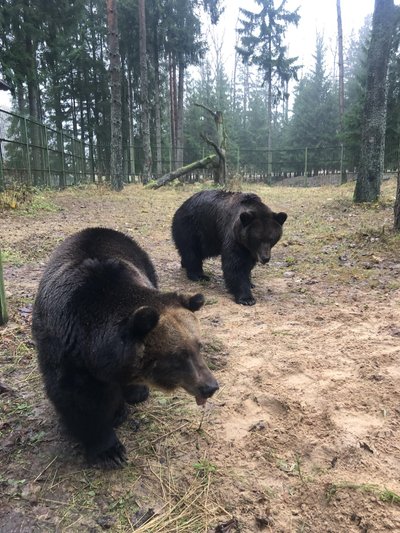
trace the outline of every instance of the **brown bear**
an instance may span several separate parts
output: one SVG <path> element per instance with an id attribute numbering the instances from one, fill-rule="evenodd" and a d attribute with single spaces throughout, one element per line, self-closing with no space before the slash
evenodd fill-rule
<path id="1" fill-rule="evenodd" d="M 195 194 L 183 203 L 174 214 L 172 225 L 172 235 L 177 249 L 180 254 L 182 267 L 186 269 L 188 278 L 195 281 L 208 279 L 203 270 L 203 262 L 205 258 L 221 255 L 224 278 L 227 288 L 234 296 L 236 302 L 245 305 L 252 305 L 256 303 L 251 291 L 251 271 L 257 262 L 264 264 L 270 261 L 272 247 L 278 242 L 282 235 L 282 227 L 287 218 L 287 214 L 283 212 L 276 213 L 263 203 L 258 195 L 251 193 L 237 193 L 214 190 L 206 190 Z"/>
<path id="2" fill-rule="evenodd" d="M 113 429 L 126 418 L 126 403 L 135 403 L 146 400 L 149 385 L 168 391 L 181 387 L 194 397 L 200 406 L 218 389 L 218 385 L 200 353 L 201 346 L 197 319 L 194 314 L 205 303 L 202 294 L 188 295 L 160 292 L 154 267 L 146 252 L 131 238 L 119 232 L 105 228 L 88 228 L 69 237 L 53 252 L 39 285 L 33 312 L 32 329 L 38 352 L 38 359 L 47 394 L 54 405 L 67 429 L 84 448 L 89 461 L 106 467 L 122 466 L 126 459 L 125 449 Z"/>

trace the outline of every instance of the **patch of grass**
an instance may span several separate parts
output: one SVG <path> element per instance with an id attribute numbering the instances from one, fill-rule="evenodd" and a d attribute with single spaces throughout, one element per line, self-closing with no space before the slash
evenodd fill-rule
<path id="1" fill-rule="evenodd" d="M 208 477 L 209 475 L 214 473 L 217 471 L 217 467 L 210 462 L 206 459 L 203 459 L 193 465 L 196 472 L 199 477 L 204 478 Z"/>
<path id="2" fill-rule="evenodd" d="M 14 210 L 19 208 L 30 204 L 32 200 L 34 194 L 34 190 L 30 187 L 25 185 L 14 185 L 9 187 L 4 191 L 0 192 L 0 210 L 7 210 L 9 209 Z"/>
<path id="3" fill-rule="evenodd" d="M 372 494 L 376 496 L 380 501 L 385 502 L 400 504 L 400 495 L 386 488 L 379 487 L 378 485 L 365 483 L 363 484 L 357 484 L 349 482 L 343 482 L 341 483 L 333 483 L 328 485 L 326 492 L 326 498 L 329 503 L 336 494 L 341 490 L 349 489 L 368 494 Z"/>
<path id="4" fill-rule="evenodd" d="M 12 250 L 8 248 L 3 248 L 1 251 L 3 263 L 7 263 L 11 265 L 18 266 L 19 266 L 23 265 L 25 261 L 21 253 L 17 250 Z"/>
<path id="5" fill-rule="evenodd" d="M 30 216 L 35 216 L 38 212 L 42 211 L 49 212 L 57 212 L 61 209 L 55 205 L 50 196 L 40 191 L 33 196 L 31 201 L 26 207 L 25 212 Z"/>

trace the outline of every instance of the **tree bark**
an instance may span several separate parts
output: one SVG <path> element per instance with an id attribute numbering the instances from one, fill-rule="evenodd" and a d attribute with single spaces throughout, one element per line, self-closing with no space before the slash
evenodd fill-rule
<path id="1" fill-rule="evenodd" d="M 394 228 L 396 231 L 400 231 L 400 171 L 399 169 L 397 176 L 397 184 L 396 199 L 394 207 Z"/>
<path id="2" fill-rule="evenodd" d="M 367 59 L 367 72 L 366 95 L 363 110 L 361 132 L 361 155 L 353 201 L 359 203 L 366 202 L 373 202 L 379 200 L 381 180 L 384 168 L 385 135 L 386 125 L 387 93 L 387 80 L 388 66 L 394 29 L 395 11 L 393 0 L 375 0 L 375 8 L 373 17 L 371 39 Z"/>
<path id="3" fill-rule="evenodd" d="M 0 251 L 0 326 L 5 324 L 8 320 L 8 316 L 6 302 L 4 284 L 2 265 L 1 253 L 1 249 Z"/>
<path id="4" fill-rule="evenodd" d="M 202 104 L 195 103 L 194 105 L 203 109 L 212 115 L 215 123 L 217 134 L 217 143 L 212 142 L 212 141 L 203 135 L 203 139 L 214 148 L 218 156 L 218 161 L 215 168 L 214 181 L 216 185 L 226 185 L 226 134 L 223 119 L 223 113 L 220 111 L 213 111 Z"/>
<path id="5" fill-rule="evenodd" d="M 338 59 L 339 81 L 339 109 L 340 131 L 342 134 L 343 130 L 344 102 L 344 71 L 343 48 L 343 31 L 342 26 L 341 5 L 341 1 L 337 0 L 337 16 L 338 38 Z M 346 169 L 342 168 L 341 173 L 341 184 L 345 184 L 347 181 Z"/>
<path id="6" fill-rule="evenodd" d="M 153 59 L 154 63 L 154 76 L 155 80 L 154 95 L 155 121 L 155 133 L 156 155 L 156 174 L 159 178 L 162 174 L 162 152 L 161 121 L 160 80 L 159 39 L 158 41 L 158 8 L 157 11 L 157 16 L 154 17 L 155 25 L 153 33 L 154 47 Z"/>
<path id="7" fill-rule="evenodd" d="M 177 165 L 179 168 L 183 166 L 183 157 L 184 149 L 183 145 L 184 141 L 183 132 L 183 112 L 184 90 L 184 78 L 185 68 L 183 63 L 179 61 L 178 72 L 178 89 L 176 123 L 176 129 L 177 133 L 176 138 L 177 147 L 176 151 L 177 157 Z"/>
<path id="8" fill-rule="evenodd" d="M 211 154 L 202 159 L 189 164 L 185 166 L 170 172 L 158 179 L 155 183 L 151 184 L 150 188 L 157 189 L 169 182 L 190 172 L 197 169 L 201 168 L 205 168 L 211 164 L 216 160 L 217 156 L 216 154 Z"/>
<path id="9" fill-rule="evenodd" d="M 108 43 L 109 47 L 110 66 L 109 67 L 111 82 L 111 158 L 110 163 L 111 185 L 114 190 L 119 191 L 123 189 L 122 168 L 122 131 L 121 108 L 121 62 L 119 50 L 118 18 L 117 15 L 117 0 L 107 0 Z"/>
<path id="10" fill-rule="evenodd" d="M 177 100 L 176 73 L 176 66 L 175 61 L 170 52 L 169 57 L 169 75 L 170 97 L 170 119 L 171 125 L 170 129 L 171 133 L 171 168 L 176 170 L 177 166 Z"/>
<path id="11" fill-rule="evenodd" d="M 141 104 L 142 131 L 143 153 L 144 160 L 143 165 L 143 182 L 147 183 L 151 177 L 152 163 L 152 157 L 150 139 L 149 99 L 148 92 L 148 80 L 147 57 L 146 17 L 145 10 L 145 0 L 138 0 L 139 32 L 139 44 L 140 66 L 140 82 Z"/>
<path id="12" fill-rule="evenodd" d="M 337 15 L 338 37 L 338 58 L 339 80 L 339 109 L 340 125 L 342 130 L 343 125 L 344 105 L 344 72 L 343 49 L 343 36 L 342 23 L 341 8 L 341 4 L 340 0 L 337 0 Z"/>

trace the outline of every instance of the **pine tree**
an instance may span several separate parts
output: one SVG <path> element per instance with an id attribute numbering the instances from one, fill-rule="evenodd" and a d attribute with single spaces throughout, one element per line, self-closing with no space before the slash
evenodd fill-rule
<path id="1" fill-rule="evenodd" d="M 287 0 L 283 0 L 277 8 L 274 4 L 274 0 L 255 0 L 260 7 L 259 12 L 254 12 L 244 9 L 239 9 L 243 17 L 240 21 L 243 27 L 238 30 L 241 37 L 241 42 L 238 50 L 244 60 L 257 66 L 263 75 L 263 81 L 267 89 L 267 119 L 268 129 L 267 138 L 268 160 L 268 174 L 271 174 L 272 168 L 271 150 L 272 146 L 272 121 L 273 99 L 281 99 L 284 93 L 282 89 L 289 80 L 297 77 L 297 71 L 299 67 L 295 65 L 297 58 L 287 56 L 287 48 L 284 44 L 284 37 L 288 26 L 292 24 L 297 25 L 300 17 L 297 10 L 291 12 L 286 9 Z"/>
<path id="2" fill-rule="evenodd" d="M 311 73 L 306 75 L 300 82 L 296 90 L 296 95 L 293 107 L 293 114 L 288 128 L 289 144 L 296 147 L 313 147 L 334 144 L 339 126 L 339 115 L 337 111 L 336 98 L 337 94 L 333 85 L 326 73 L 324 61 L 325 52 L 323 38 L 319 34 L 316 41 L 315 64 Z"/>

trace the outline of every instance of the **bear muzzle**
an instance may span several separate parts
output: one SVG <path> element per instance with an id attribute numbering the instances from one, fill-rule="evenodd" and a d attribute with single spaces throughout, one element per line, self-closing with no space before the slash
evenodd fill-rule
<path id="1" fill-rule="evenodd" d="M 198 392 L 195 396 L 196 401 L 197 405 L 205 405 L 207 399 L 211 397 L 219 388 L 218 382 L 214 379 L 212 382 L 202 385 L 198 388 Z"/>
<path id="2" fill-rule="evenodd" d="M 259 256 L 259 262 L 262 264 L 267 264 L 270 260 L 270 256 Z"/>

